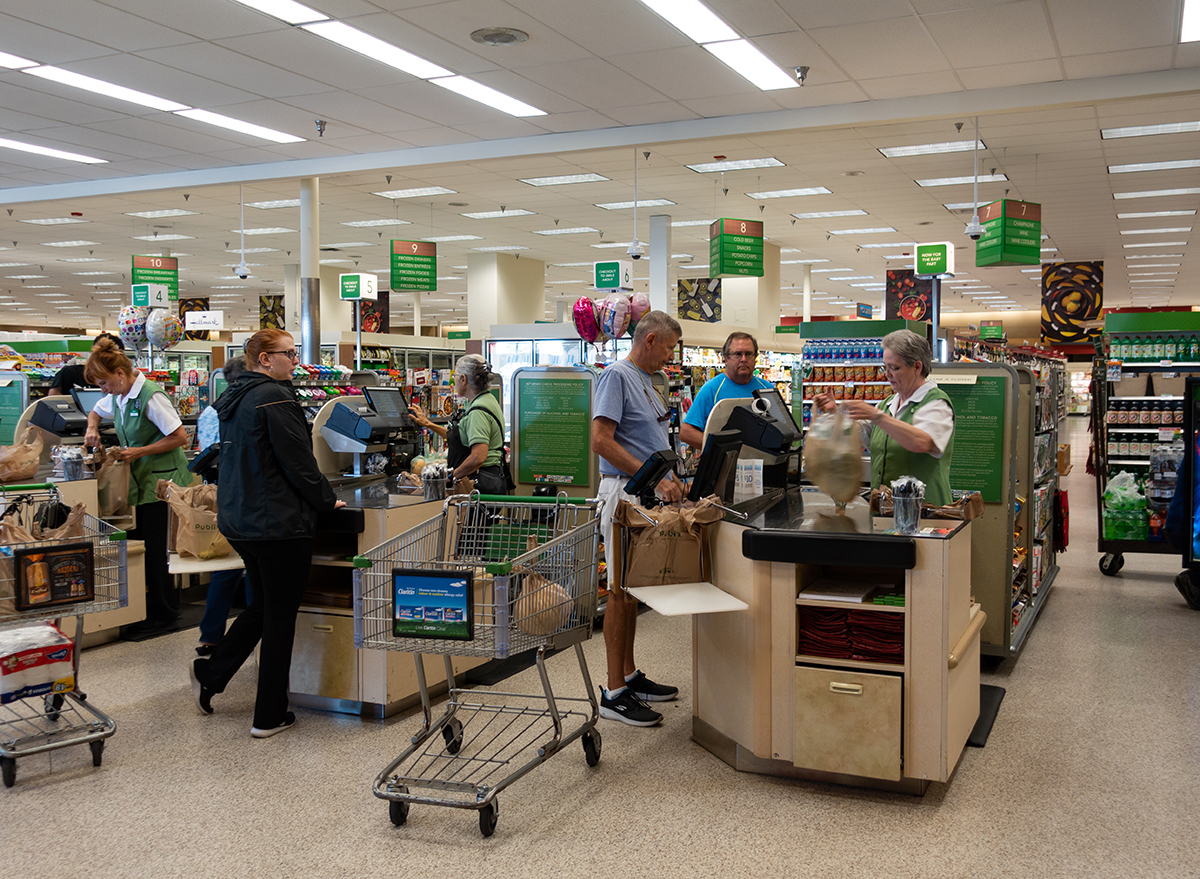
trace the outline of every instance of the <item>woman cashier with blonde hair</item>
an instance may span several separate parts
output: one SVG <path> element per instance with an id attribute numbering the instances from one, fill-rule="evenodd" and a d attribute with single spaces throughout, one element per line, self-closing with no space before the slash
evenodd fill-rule
<path id="1" fill-rule="evenodd" d="M 85 380 L 98 386 L 106 395 L 99 400 L 89 415 L 84 444 L 93 448 L 100 446 L 99 426 L 102 418 L 112 417 L 121 448 L 116 455 L 130 466 L 129 502 L 136 507 L 137 527 L 129 532 L 129 538 L 145 541 L 146 620 L 121 628 L 121 638 L 137 640 L 177 629 L 178 610 L 167 558 L 168 504 L 155 496 L 159 479 L 186 486 L 193 480 L 182 448 L 188 440 L 179 415 L 161 387 L 143 376 L 111 338 L 99 338 L 84 368 Z"/>

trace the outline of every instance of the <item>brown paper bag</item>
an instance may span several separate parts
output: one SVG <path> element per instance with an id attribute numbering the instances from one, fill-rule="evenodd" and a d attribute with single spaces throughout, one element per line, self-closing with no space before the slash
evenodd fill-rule
<path id="1" fill-rule="evenodd" d="M 11 446 L 0 447 L 0 481 L 6 484 L 17 483 L 34 478 L 40 466 L 40 458 L 43 448 L 43 441 L 40 431 L 35 427 L 29 426 L 19 442 Z"/>
<path id="2" fill-rule="evenodd" d="M 93 452 L 93 467 L 96 475 L 99 513 L 100 517 L 113 517 L 126 516 L 130 514 L 129 495 L 129 465 L 117 457 L 116 449 L 100 447 Z"/>
<path id="3" fill-rule="evenodd" d="M 629 532 L 629 548 L 621 574 L 621 588 L 707 581 L 711 576 L 710 546 L 707 526 L 721 519 L 724 511 L 713 505 L 711 497 L 695 503 L 688 502 L 646 510 L 623 499 L 619 501 L 613 522 Z M 654 521 L 649 523 L 643 514 Z"/>
<path id="4" fill-rule="evenodd" d="M 159 480 L 156 489 L 156 496 L 167 501 L 176 520 L 175 536 L 175 550 L 182 556 L 191 556 L 205 560 L 227 556 L 233 552 L 232 547 L 219 531 L 217 524 L 217 485 L 205 484 L 184 488 L 165 480 Z"/>
<path id="5" fill-rule="evenodd" d="M 60 527 L 43 530 L 36 522 L 33 529 L 34 540 L 50 540 L 79 539 L 84 537 L 84 517 L 86 513 L 86 506 L 82 501 L 72 507 L 65 521 Z"/>
<path id="6" fill-rule="evenodd" d="M 519 631 L 536 636 L 547 636 L 567 627 L 573 605 L 572 598 L 565 588 L 536 572 L 530 572 L 522 578 L 521 593 L 514 605 L 513 620 Z"/>
<path id="7" fill-rule="evenodd" d="M 0 617 L 16 613 L 15 598 L 15 576 L 13 560 L 10 555 L 0 555 Z M 0 521 L 0 545 L 9 546 L 32 542 L 35 538 L 28 530 L 10 517 Z"/>

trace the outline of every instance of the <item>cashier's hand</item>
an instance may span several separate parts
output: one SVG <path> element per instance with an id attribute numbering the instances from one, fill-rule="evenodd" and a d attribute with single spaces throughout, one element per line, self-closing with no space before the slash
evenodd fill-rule
<path id="1" fill-rule="evenodd" d="M 658 483 L 656 487 L 656 494 L 664 500 L 670 503 L 680 502 L 683 498 L 683 492 L 681 484 L 670 476 L 667 476 Z"/>
<path id="2" fill-rule="evenodd" d="M 814 403 L 818 410 L 825 413 L 831 413 L 835 411 L 837 407 L 837 402 L 831 394 L 825 393 L 819 393 L 814 398 Z"/>
<path id="3" fill-rule="evenodd" d="M 120 448 L 116 453 L 119 460 L 128 463 L 144 456 L 145 452 L 143 447 Z"/>
<path id="4" fill-rule="evenodd" d="M 409 405 L 409 412 L 414 421 L 421 427 L 429 427 L 431 424 L 422 407 L 414 403 Z"/>
<path id="5" fill-rule="evenodd" d="M 856 420 L 874 423 L 884 414 L 883 410 L 866 401 L 860 400 L 844 400 L 843 405 L 843 411 L 849 417 Z"/>
<path id="6" fill-rule="evenodd" d="M 346 502 L 340 500 L 336 500 L 334 510 L 342 508 L 346 506 Z"/>
<path id="7" fill-rule="evenodd" d="M 84 441 L 87 448 L 97 448 L 101 447 L 101 439 L 98 430 L 89 427 L 85 433 Z"/>

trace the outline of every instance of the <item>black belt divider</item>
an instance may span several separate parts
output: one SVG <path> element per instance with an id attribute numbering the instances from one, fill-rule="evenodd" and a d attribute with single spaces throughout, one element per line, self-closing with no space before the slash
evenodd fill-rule
<path id="1" fill-rule="evenodd" d="M 747 529 L 742 536 L 742 551 L 745 558 L 764 561 L 801 564 L 899 568 L 910 569 L 915 568 L 915 539 L 910 537 L 875 535 L 828 534 L 787 530 L 759 530 Z"/>

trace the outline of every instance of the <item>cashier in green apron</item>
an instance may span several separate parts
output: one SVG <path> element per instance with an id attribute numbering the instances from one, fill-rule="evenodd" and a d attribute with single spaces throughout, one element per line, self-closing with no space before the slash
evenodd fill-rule
<path id="1" fill-rule="evenodd" d="M 871 485 L 873 489 L 906 475 L 918 478 L 925 484 L 925 502 L 939 506 L 952 502 L 949 473 L 953 448 L 954 412 L 948 396 L 929 379 L 932 363 L 931 349 L 925 338 L 911 331 L 901 329 L 886 335 L 882 341 L 885 374 L 893 393 L 877 405 L 861 400 L 836 400 L 828 393 L 817 394 L 813 401 L 821 411 L 833 411 L 840 401 L 844 414 L 870 425 Z"/>
<path id="2" fill-rule="evenodd" d="M 161 479 L 188 486 L 192 480 L 183 449 L 188 440 L 179 415 L 162 388 L 137 371 L 122 350 L 111 339 L 102 339 L 95 345 L 85 367 L 85 378 L 106 393 L 89 414 L 85 442 L 88 447 L 100 447 L 99 425 L 102 418 L 112 417 L 120 445 L 118 456 L 130 464 L 129 502 L 136 507 L 137 527 L 129 532 L 129 538 L 145 542 L 146 620 L 121 628 L 122 637 L 137 640 L 177 628 L 178 608 L 168 564 L 167 539 L 168 505 L 156 497 L 157 482 Z"/>

